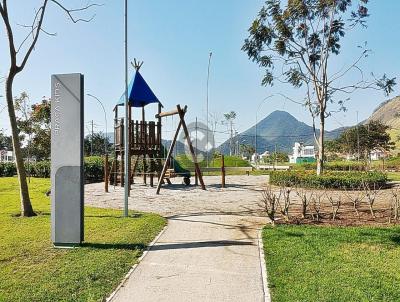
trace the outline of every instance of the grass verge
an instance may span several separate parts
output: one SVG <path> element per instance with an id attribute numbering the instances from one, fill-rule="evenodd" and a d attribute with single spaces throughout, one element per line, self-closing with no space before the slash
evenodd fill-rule
<path id="1" fill-rule="evenodd" d="M 290 301 L 400 301 L 400 270 L 400 227 L 382 228 L 356 227 L 351 228 L 280 225 L 275 227 L 265 227 L 263 231 L 263 238 L 269 285 L 273 302 Z"/>
<path id="2" fill-rule="evenodd" d="M 0 178 L 0 301 L 100 301 L 112 292 L 132 266 L 136 263 L 146 246 L 160 231 L 166 223 L 165 219 L 155 214 L 150 214 L 131 212 L 129 218 L 121 218 L 121 211 L 85 207 L 85 242 L 82 247 L 75 249 L 53 249 L 50 239 L 50 199 L 44 195 L 50 186 L 50 180 L 44 179 L 32 178 L 30 186 L 31 197 L 34 208 L 39 214 L 36 218 L 19 218 L 19 194 L 16 178 Z"/>

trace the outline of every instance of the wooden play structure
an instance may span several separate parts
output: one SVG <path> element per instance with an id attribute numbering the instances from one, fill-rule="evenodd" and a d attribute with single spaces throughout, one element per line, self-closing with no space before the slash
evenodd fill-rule
<path id="1" fill-rule="evenodd" d="M 155 116 L 159 118 L 178 114 L 180 120 L 170 147 L 165 161 L 157 187 L 156 193 L 159 194 L 160 189 L 164 179 L 167 175 L 168 170 L 172 157 L 172 153 L 176 143 L 181 127 L 182 127 L 185 135 L 191 156 L 195 166 L 195 174 L 198 178 L 202 189 L 205 190 L 205 186 L 203 180 L 202 175 L 190 137 L 186 124 L 184 117 L 187 110 L 187 105 L 182 109 L 178 104 L 176 110 L 168 112 L 159 113 L 159 114 Z"/>
<path id="2" fill-rule="evenodd" d="M 128 118 L 129 144 L 128 151 L 124 139 L 124 124 L 126 121 L 118 116 L 118 107 L 124 105 L 124 94 L 114 109 L 114 157 L 112 161 L 110 174 L 107 166 L 106 168 L 105 187 L 107 191 L 109 181 L 114 186 L 119 185 L 124 186 L 124 158 L 125 152 L 129 152 L 128 157 L 128 190 L 130 194 L 132 184 L 136 176 L 143 177 L 144 184 L 146 184 L 149 177 L 150 187 L 154 187 L 154 178 L 158 178 L 157 191 L 157 195 L 160 192 L 161 186 L 165 182 L 171 184 L 170 178 L 181 176 L 178 172 L 171 168 L 172 159 L 172 153 L 176 143 L 177 138 L 181 128 L 183 129 L 192 159 L 195 164 L 195 175 L 200 181 L 202 189 L 205 189 L 201 173 L 184 118 L 187 110 L 187 105 L 182 108 L 179 104 L 174 111 L 162 112 L 163 106 L 151 90 L 139 72 L 142 63 L 135 62 L 136 73 L 128 88 L 129 104 Z M 162 118 L 174 115 L 179 115 L 179 122 L 174 137 L 166 157 L 164 157 L 164 149 L 162 145 Z M 155 120 L 151 121 L 146 120 L 145 111 L 145 107 L 153 103 L 158 106 L 158 112 L 155 116 Z M 141 108 L 141 120 L 132 120 L 132 107 Z M 185 185 L 190 184 L 190 172 L 183 174 Z"/>

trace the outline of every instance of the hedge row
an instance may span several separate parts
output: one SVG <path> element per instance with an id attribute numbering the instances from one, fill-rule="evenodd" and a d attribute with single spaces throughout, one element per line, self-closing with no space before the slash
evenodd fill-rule
<path id="1" fill-rule="evenodd" d="M 334 162 L 325 162 L 324 165 L 324 169 L 328 171 L 363 171 L 367 168 L 365 162 L 345 161 L 336 161 Z M 316 170 L 317 166 L 317 163 L 313 162 L 315 163 L 304 163 L 295 165 L 294 169 L 299 170 Z"/>
<path id="2" fill-rule="evenodd" d="M 276 171 L 270 173 L 270 183 L 274 185 L 297 186 L 321 189 L 359 189 L 363 187 L 363 184 L 368 184 L 371 186 L 375 185 L 381 187 L 387 183 L 387 175 L 380 172 L 335 172 L 329 171 L 320 176 L 316 176 L 315 172 L 307 171 L 299 172 L 301 171 Z"/>
<path id="3" fill-rule="evenodd" d="M 84 168 L 85 180 L 88 182 L 96 182 L 104 180 L 104 161 L 102 157 L 94 157 L 86 157 L 84 161 Z M 51 166 L 50 161 L 40 161 L 40 162 L 26 163 L 25 164 L 26 169 L 30 176 L 42 178 L 50 178 L 50 168 Z M 13 176 L 17 174 L 15 163 L 5 163 L 1 162 L 0 165 L 0 177 L 9 177 Z"/>

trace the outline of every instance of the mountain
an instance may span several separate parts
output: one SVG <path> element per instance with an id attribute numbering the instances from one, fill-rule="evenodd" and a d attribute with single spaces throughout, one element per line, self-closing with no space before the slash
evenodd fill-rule
<path id="1" fill-rule="evenodd" d="M 312 126 L 306 124 L 298 120 L 286 111 L 275 111 L 257 123 L 257 152 L 261 153 L 267 150 L 271 152 L 275 150 L 275 145 L 277 150 L 291 153 L 295 142 L 301 142 L 312 145 L 314 144 L 313 130 Z M 234 142 L 239 141 L 239 144 L 248 144 L 255 145 L 255 137 L 256 127 L 254 126 L 235 136 Z M 343 127 L 332 131 L 326 131 L 325 139 L 333 139 L 338 137 L 343 130 Z M 227 140 L 218 148 L 222 153 L 227 154 L 229 153 L 229 140 Z"/>
<path id="2" fill-rule="evenodd" d="M 391 99 L 387 100 L 383 102 L 376 108 L 372 114 L 368 119 L 363 122 L 366 123 L 369 121 L 374 120 L 380 121 L 390 127 L 389 133 L 392 141 L 396 142 L 395 153 L 398 153 L 400 150 L 400 141 L 397 140 L 400 134 L 400 95 Z"/>
<path id="3" fill-rule="evenodd" d="M 394 128 L 400 128 L 400 96 L 398 96 L 391 99 L 387 100 L 383 102 L 376 108 L 372 114 L 365 122 L 367 122 L 371 120 L 378 120 L 387 125 Z"/>

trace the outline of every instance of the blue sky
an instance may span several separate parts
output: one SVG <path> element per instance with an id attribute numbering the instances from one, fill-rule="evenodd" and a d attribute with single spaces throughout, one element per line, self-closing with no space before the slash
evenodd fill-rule
<path id="1" fill-rule="evenodd" d="M 177 103 L 189 105 L 188 119 L 193 121 L 196 116 L 201 120 L 205 119 L 207 63 L 209 51 L 213 52 L 210 81 L 210 112 L 222 118 L 225 112 L 232 110 L 237 112 L 236 128 L 241 132 L 254 125 L 256 108 L 264 97 L 279 91 L 297 99 L 303 98 L 301 92 L 289 86 L 276 85 L 271 88 L 260 87 L 262 72 L 240 49 L 247 35 L 247 30 L 263 3 L 259 0 L 168 0 L 139 1 L 129 0 L 129 58 L 143 60 L 142 74 L 167 109 L 174 107 Z M 106 108 L 110 127 L 113 116 L 112 108 L 124 90 L 123 0 L 103 0 L 104 5 L 91 11 L 96 13 L 95 19 L 89 23 L 72 24 L 55 6 L 50 6 L 45 21 L 45 30 L 58 33 L 56 37 L 42 36 L 24 72 L 17 77 L 14 88 L 15 95 L 25 90 L 30 96 L 32 102 L 40 101 L 41 97 L 50 95 L 50 75 L 56 73 L 82 72 L 85 76 L 85 92 L 93 94 L 102 100 Z M 378 75 L 385 73 L 391 76 L 397 76 L 400 82 L 400 60 L 397 55 L 400 48 L 398 12 L 400 8 L 400 1 L 394 0 L 374 1 L 369 4 L 371 14 L 367 29 L 354 31 L 344 40 L 341 57 L 334 61 L 337 66 L 351 62 L 358 54 L 357 45 L 366 41 L 374 53 L 362 64 L 366 73 L 373 72 Z M 344 125 L 353 125 L 356 121 L 356 110 L 360 120 L 368 117 L 376 106 L 385 99 L 381 92 L 362 91 L 352 94 L 347 113 L 341 113 L 328 120 L 328 130 Z M 272 98 L 261 107 L 259 117 L 265 116 L 275 110 L 286 110 L 300 120 L 310 124 L 310 118 L 305 108 L 277 98 Z M 13 0 L 9 5 L 13 25 L 30 22 L 40 1 Z M 93 99 L 86 98 L 85 121 L 94 120 L 98 131 L 104 130 L 104 120 L 101 108 Z M 0 29 L 0 76 L 5 75 L 8 62 L 5 34 L 3 25 Z M 0 115 L 0 128 L 9 129 L 8 118 L 4 110 Z M 165 136 L 169 135 L 176 122 L 171 119 L 165 121 Z M 86 1 L 70 0 L 65 2 L 72 7 Z M 18 28 L 17 38 L 21 40 L 24 29 Z M 4 99 L 0 98 L 0 111 L 5 103 Z M 227 137 L 222 136 L 217 138 L 218 143 Z M 227 128 L 222 125 L 218 128 L 223 132 Z M 398 86 L 392 96 L 399 94 Z"/>

